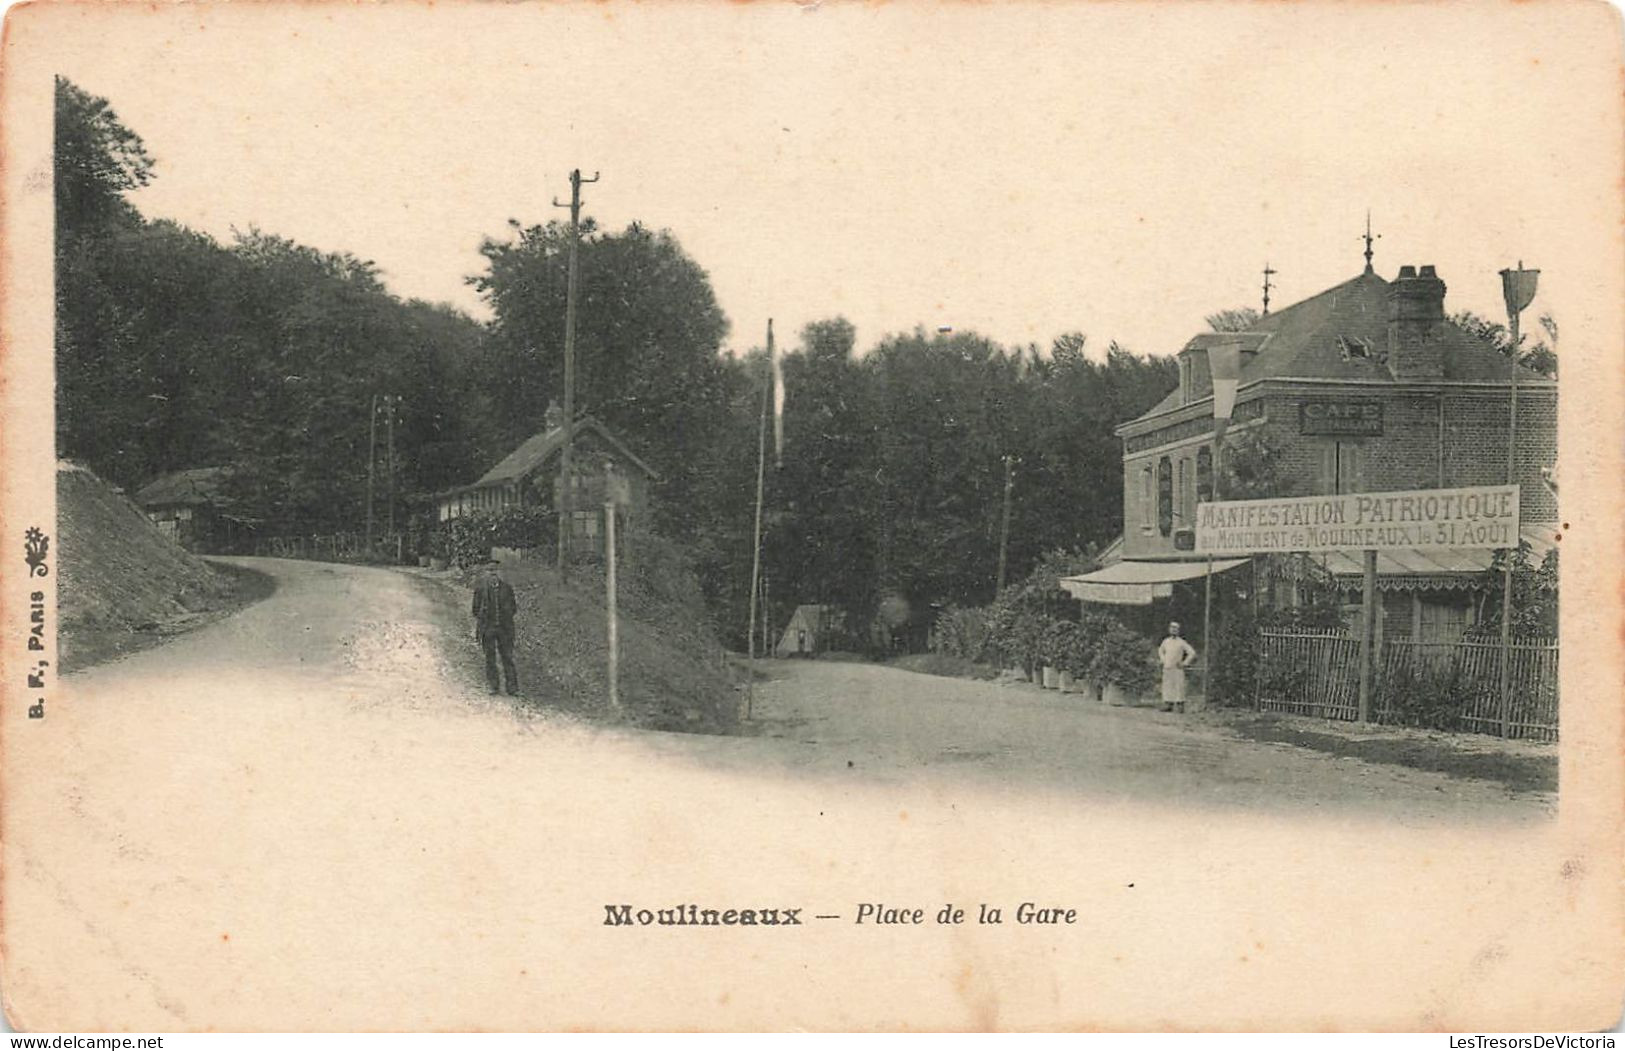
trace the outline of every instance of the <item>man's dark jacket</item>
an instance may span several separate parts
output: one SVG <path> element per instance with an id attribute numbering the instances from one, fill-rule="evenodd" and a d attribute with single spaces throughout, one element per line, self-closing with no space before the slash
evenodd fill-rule
<path id="1" fill-rule="evenodd" d="M 479 583 L 474 589 L 472 611 L 480 638 L 493 637 L 512 637 L 514 630 L 514 620 L 516 609 L 516 599 L 512 586 L 499 578 Z"/>

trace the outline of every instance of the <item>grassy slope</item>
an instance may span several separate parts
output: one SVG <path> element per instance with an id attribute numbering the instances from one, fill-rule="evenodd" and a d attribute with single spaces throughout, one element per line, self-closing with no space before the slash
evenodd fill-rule
<path id="1" fill-rule="evenodd" d="M 679 572 L 657 567 L 654 555 L 641 573 L 633 566 L 621 579 L 619 606 L 620 697 L 629 722 L 650 728 L 725 733 L 737 724 L 738 693 L 696 587 L 689 588 Z M 550 569 L 524 562 L 503 571 L 515 588 L 518 605 L 516 657 L 524 696 L 558 709 L 590 717 L 613 717 L 607 698 L 607 622 L 603 573 L 595 567 L 576 567 L 568 583 L 560 586 Z"/>
<path id="2" fill-rule="evenodd" d="M 61 462 L 57 471 L 58 537 L 59 658 L 70 671 L 142 645 L 150 635 L 181 626 L 205 612 L 230 603 L 240 584 L 236 579 L 213 568 L 160 533 L 134 503 L 84 468 Z"/>

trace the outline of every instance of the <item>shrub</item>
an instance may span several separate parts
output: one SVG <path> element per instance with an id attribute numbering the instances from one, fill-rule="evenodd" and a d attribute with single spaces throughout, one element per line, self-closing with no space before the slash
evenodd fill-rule
<path id="1" fill-rule="evenodd" d="M 1428 729 L 1453 731 L 1461 728 L 1463 715 L 1471 706 L 1475 698 L 1475 685 L 1469 676 L 1465 675 L 1460 660 L 1453 658 L 1441 661 L 1407 660 L 1377 682 L 1375 693 L 1376 706 L 1384 721 Z"/>
<path id="2" fill-rule="evenodd" d="M 538 506 L 513 507 L 467 515 L 441 522 L 429 537 L 430 553 L 437 557 L 446 558 L 456 566 L 465 567 L 489 557 L 491 548 L 495 546 L 526 548 L 544 546 L 555 534 L 557 518 L 552 510 Z"/>
<path id="3" fill-rule="evenodd" d="M 1010 618 L 1005 638 L 1000 650 L 1016 662 L 1024 670 L 1030 673 L 1039 661 L 1039 644 L 1045 621 L 1038 613 L 1029 610 L 1017 609 Z"/>
<path id="4" fill-rule="evenodd" d="M 937 616 L 933 634 L 933 650 L 940 654 L 979 663 L 986 659 L 991 648 L 993 623 L 990 609 L 949 606 Z"/>
<path id="5" fill-rule="evenodd" d="M 1285 654 L 1278 652 L 1268 658 L 1261 660 L 1255 659 L 1254 679 L 1256 695 L 1267 700 L 1286 702 L 1298 702 L 1304 697 L 1311 671 L 1299 661 Z"/>
<path id="6" fill-rule="evenodd" d="M 1067 651 L 1061 658 L 1063 667 L 1077 678 L 1092 679 L 1092 666 L 1106 634 L 1117 622 L 1108 615 L 1086 606 L 1073 631 Z"/>
<path id="7" fill-rule="evenodd" d="M 1150 640 L 1114 621 L 1105 631 L 1099 641 L 1096 654 L 1089 667 L 1088 676 L 1093 681 L 1115 685 L 1131 695 L 1145 695 L 1157 685 L 1157 676 L 1152 664 L 1152 646 Z"/>
<path id="8" fill-rule="evenodd" d="M 1261 647 L 1258 624 L 1250 614 L 1242 609 L 1226 620 L 1215 634 L 1215 642 L 1208 645 L 1211 652 L 1216 646 L 1217 654 L 1208 653 L 1208 665 L 1211 670 L 1208 682 L 1208 703 L 1212 705 L 1233 706 L 1251 706 L 1258 692 L 1258 652 Z"/>
<path id="9" fill-rule="evenodd" d="M 1068 620 L 1055 619 L 1046 622 L 1039 635 L 1037 658 L 1043 665 L 1058 668 L 1067 668 L 1066 662 L 1075 644 L 1078 629 L 1076 623 Z"/>

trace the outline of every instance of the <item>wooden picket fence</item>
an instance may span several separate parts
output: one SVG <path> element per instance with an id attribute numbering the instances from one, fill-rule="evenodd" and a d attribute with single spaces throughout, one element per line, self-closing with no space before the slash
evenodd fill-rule
<path id="1" fill-rule="evenodd" d="M 1280 711 L 1326 719 L 1355 720 L 1358 716 L 1359 640 L 1341 631 L 1302 630 L 1291 632 L 1262 632 L 1258 663 L 1257 707 L 1266 711 Z"/>
<path id="2" fill-rule="evenodd" d="M 1558 643 L 1548 639 L 1517 639 L 1509 647 L 1510 708 L 1503 721 L 1499 640 L 1464 639 L 1451 642 L 1427 642 L 1401 638 L 1384 640 L 1375 667 L 1371 713 L 1372 722 L 1484 733 L 1553 742 L 1558 736 Z M 1358 718 L 1360 639 L 1341 631 L 1261 632 L 1256 701 L 1258 709 L 1351 721 Z"/>
<path id="3" fill-rule="evenodd" d="M 256 540 L 254 554 L 264 556 L 342 562 L 373 561 L 380 558 L 396 559 L 404 534 L 381 534 L 374 539 L 373 550 L 369 552 L 364 533 L 359 531 L 330 534 L 293 535 L 263 537 Z"/>

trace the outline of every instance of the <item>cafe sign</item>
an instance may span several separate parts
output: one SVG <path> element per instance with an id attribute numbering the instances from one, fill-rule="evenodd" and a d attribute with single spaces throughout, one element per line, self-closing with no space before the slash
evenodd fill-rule
<path id="1" fill-rule="evenodd" d="M 1376 399 L 1312 399 L 1299 402 L 1299 432 L 1304 435 L 1358 437 L 1375 437 L 1383 435 L 1383 403 Z"/>
<path id="2" fill-rule="evenodd" d="M 1200 554 L 1232 556 L 1270 552 L 1359 551 L 1450 547 L 1492 549 L 1515 547 L 1518 543 L 1519 495 L 1518 486 L 1486 486 L 1463 488 L 1331 495 L 1326 496 L 1201 503 L 1196 510 L 1195 551 Z"/>

